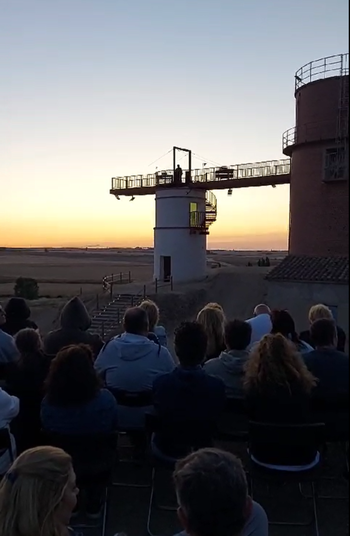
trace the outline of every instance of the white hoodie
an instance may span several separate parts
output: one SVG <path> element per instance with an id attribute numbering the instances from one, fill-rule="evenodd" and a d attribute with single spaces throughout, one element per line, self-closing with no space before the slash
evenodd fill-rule
<path id="1" fill-rule="evenodd" d="M 0 429 L 7 428 L 12 420 L 14 418 L 18 415 L 20 407 L 20 403 L 18 398 L 14 396 L 11 396 L 7 393 L 0 387 Z M 6 473 L 10 466 L 10 455 L 8 451 L 2 452 L 0 450 L 0 476 Z M 16 449 L 15 440 L 11 434 L 12 449 L 15 457 L 16 455 Z"/>
<path id="2" fill-rule="evenodd" d="M 251 326 L 252 330 L 251 341 L 250 345 L 247 349 L 251 349 L 251 347 L 262 339 L 267 334 L 271 333 L 272 327 L 272 323 L 271 318 L 269 314 L 261 314 L 257 316 L 247 320 L 247 321 Z"/>

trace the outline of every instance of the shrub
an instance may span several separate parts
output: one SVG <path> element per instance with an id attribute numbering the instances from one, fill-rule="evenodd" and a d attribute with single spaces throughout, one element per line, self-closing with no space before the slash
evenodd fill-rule
<path id="1" fill-rule="evenodd" d="M 19 277 L 16 281 L 14 289 L 15 296 L 24 298 L 29 300 L 33 300 L 39 298 L 39 287 L 37 282 L 34 278 L 29 278 Z"/>

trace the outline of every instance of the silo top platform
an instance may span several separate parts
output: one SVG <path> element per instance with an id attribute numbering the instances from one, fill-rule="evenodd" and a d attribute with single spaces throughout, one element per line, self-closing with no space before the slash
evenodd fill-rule
<path id="1" fill-rule="evenodd" d="M 124 195 L 128 196 L 139 195 L 146 195 L 155 194 L 157 188 L 164 187 L 172 187 L 191 186 L 191 188 L 197 188 L 209 190 L 241 188 L 256 186 L 272 186 L 290 183 L 290 159 L 277 160 L 218 167 L 197 169 L 192 170 L 190 179 L 188 173 L 184 172 L 181 182 L 175 182 L 173 170 L 160 171 L 156 173 L 144 175 L 135 175 L 112 178 L 112 186 L 110 193 L 117 196 Z"/>

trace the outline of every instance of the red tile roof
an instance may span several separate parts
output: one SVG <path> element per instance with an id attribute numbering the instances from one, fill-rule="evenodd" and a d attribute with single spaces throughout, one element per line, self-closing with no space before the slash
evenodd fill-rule
<path id="1" fill-rule="evenodd" d="M 278 281 L 318 282 L 322 283 L 349 284 L 349 257 L 314 257 L 289 255 L 276 267 L 267 275 L 267 280 Z"/>

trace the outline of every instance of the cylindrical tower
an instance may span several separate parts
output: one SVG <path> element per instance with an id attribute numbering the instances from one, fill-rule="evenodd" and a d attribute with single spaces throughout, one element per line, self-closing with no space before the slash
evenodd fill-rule
<path id="1" fill-rule="evenodd" d="M 310 63 L 301 68 L 295 75 L 296 126 L 285 133 L 283 137 L 283 153 L 291 157 L 290 215 L 289 253 L 293 255 L 322 256 L 348 256 L 349 226 L 348 216 L 349 188 L 348 150 L 349 144 L 348 119 L 349 109 L 349 81 L 348 54 L 324 58 Z"/>
<path id="2" fill-rule="evenodd" d="M 206 222 L 206 191 L 201 189 L 190 189 L 182 186 L 181 188 L 159 188 L 156 192 L 156 221 L 154 231 L 154 278 L 163 281 L 169 281 L 171 277 L 174 282 L 189 281 L 204 278 L 206 273 L 206 235 L 208 234 Z"/>

